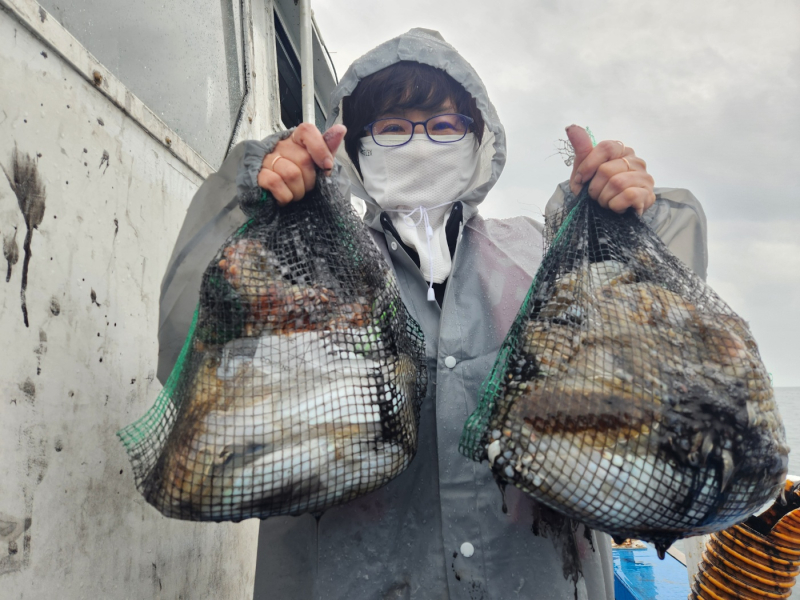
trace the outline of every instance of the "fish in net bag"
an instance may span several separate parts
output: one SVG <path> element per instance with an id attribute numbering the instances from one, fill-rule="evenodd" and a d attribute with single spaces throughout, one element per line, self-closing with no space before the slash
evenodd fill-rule
<path id="1" fill-rule="evenodd" d="M 281 207 L 261 189 L 240 197 L 240 206 L 251 219 L 225 242 L 203 274 L 198 310 L 178 361 L 154 406 L 141 419 L 119 432 L 133 465 L 136 484 L 148 502 L 166 516 L 183 519 L 221 521 L 321 511 L 377 489 L 402 472 L 416 454 L 419 406 L 427 386 L 423 333 L 403 306 L 393 274 L 350 204 L 331 179 L 319 175 L 316 188 L 301 201 Z"/>
<path id="2" fill-rule="evenodd" d="M 653 542 L 662 553 L 675 539 L 721 530 L 749 516 L 781 491 L 787 472 L 788 448 L 769 377 L 748 326 L 696 275 L 668 250 L 654 232 L 630 210 L 621 216 L 588 199 L 588 184 L 577 198 L 546 220 L 546 255 L 484 385 L 479 405 L 466 421 L 460 444 L 461 453 L 479 462 L 487 458 L 498 481 L 512 484 L 551 508 L 619 539 L 636 538 Z"/>

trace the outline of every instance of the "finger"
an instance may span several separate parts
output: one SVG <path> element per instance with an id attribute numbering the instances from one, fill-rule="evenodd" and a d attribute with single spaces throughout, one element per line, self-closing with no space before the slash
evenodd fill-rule
<path id="1" fill-rule="evenodd" d="M 656 196 L 651 187 L 650 189 L 646 189 L 646 192 L 643 196 L 642 204 L 637 207 L 637 212 L 640 216 L 654 204 L 656 200 Z"/>
<path id="2" fill-rule="evenodd" d="M 619 194 L 608 201 L 607 207 L 617 213 L 623 213 L 630 208 L 633 207 L 640 216 L 643 213 L 647 204 L 647 199 L 653 193 L 649 190 L 644 188 L 635 188 L 631 187 L 624 190 Z"/>
<path id="3" fill-rule="evenodd" d="M 577 167 L 573 176 L 575 180 L 581 184 L 594 177 L 599 167 L 604 163 L 621 158 L 624 155 L 630 162 L 630 156 L 633 156 L 633 150 L 624 146 L 621 142 L 610 141 L 606 140 L 601 142 L 595 147 L 591 151 Z"/>
<path id="4" fill-rule="evenodd" d="M 627 171 L 613 176 L 599 193 L 597 200 L 601 206 L 607 206 L 611 199 L 622 193 L 629 188 L 640 188 L 652 192 L 654 183 L 653 179 L 648 173 L 639 171 Z"/>
<path id="5" fill-rule="evenodd" d="M 308 151 L 302 146 L 288 139 L 279 143 L 275 148 L 274 152 L 268 155 L 263 163 L 268 169 L 282 161 L 275 162 L 279 156 L 289 161 L 298 167 L 302 175 L 306 191 L 310 191 L 315 185 L 317 168 Z"/>
<path id="6" fill-rule="evenodd" d="M 581 180 L 575 177 L 579 167 L 586 158 L 591 152 L 593 147 L 591 139 L 585 129 L 577 125 L 571 125 L 566 128 L 566 133 L 575 153 L 572 174 L 570 180 L 570 187 L 573 193 L 578 194 L 585 179 Z"/>
<path id="7" fill-rule="evenodd" d="M 304 189 L 305 192 L 312 190 L 316 184 L 316 167 L 308 151 L 292 143 L 292 146 L 281 149 L 282 158 L 286 159 L 273 163 L 275 166 L 273 170 L 281 163 L 288 161 L 297 167 L 302 177 Z"/>
<path id="8" fill-rule="evenodd" d="M 628 166 L 623 160 L 619 159 L 600 164 L 594 176 L 591 180 L 588 191 L 590 197 L 596 199 L 599 203 L 602 196 L 607 204 L 608 197 L 603 197 L 602 192 L 608 185 L 610 180 L 618 175 L 629 171 Z M 613 197 L 622 190 L 615 190 L 611 197 Z"/>
<path id="9" fill-rule="evenodd" d="M 273 171 L 267 169 L 263 169 L 259 172 L 258 179 L 258 185 L 262 188 L 270 192 L 271 194 L 280 205 L 284 205 L 293 200 L 293 194 L 284 181 L 282 177 Z"/>
<path id="10" fill-rule="evenodd" d="M 294 163 L 287 159 L 275 161 L 272 165 L 272 171 L 281 177 L 292 194 L 292 200 L 298 200 L 304 197 L 306 190 L 306 184 L 304 176 L 300 168 Z"/>
<path id="11" fill-rule="evenodd" d="M 320 131 L 313 125 L 309 123 L 303 123 L 297 127 L 290 139 L 295 143 L 307 151 L 316 166 L 323 170 L 327 170 L 333 168 L 333 156 Z"/>
<path id="12" fill-rule="evenodd" d="M 323 137 L 331 153 L 335 155 L 341 142 L 346 134 L 347 130 L 345 126 L 340 124 L 337 124 L 328 129 L 323 135 Z"/>
<path id="13" fill-rule="evenodd" d="M 590 183 L 588 192 L 590 197 L 600 201 L 602 197 L 606 201 L 621 192 L 624 187 L 638 186 L 640 182 L 652 181 L 652 177 L 647 174 L 644 168 L 644 162 L 633 155 L 629 158 L 625 157 L 603 163 L 599 166 Z M 646 177 L 639 179 L 627 177 L 618 177 L 626 173 L 636 173 Z M 608 186 L 613 179 L 615 184 Z"/>

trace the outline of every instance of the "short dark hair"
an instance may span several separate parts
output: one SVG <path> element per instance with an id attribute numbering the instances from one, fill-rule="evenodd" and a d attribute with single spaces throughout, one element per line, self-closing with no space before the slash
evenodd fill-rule
<path id="1" fill-rule="evenodd" d="M 448 100 L 452 101 L 457 112 L 473 119 L 472 130 L 480 144 L 485 124 L 474 98 L 464 88 L 443 70 L 413 61 L 401 61 L 363 78 L 351 95 L 344 98 L 342 104 L 342 120 L 348 131 L 344 138 L 345 150 L 360 173 L 358 153 L 361 148 L 361 140 L 365 127 L 381 115 L 409 109 L 434 110 L 445 104 Z"/>

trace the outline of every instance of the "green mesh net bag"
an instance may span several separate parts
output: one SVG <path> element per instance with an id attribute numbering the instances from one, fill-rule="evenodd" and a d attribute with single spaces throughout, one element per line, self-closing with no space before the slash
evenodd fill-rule
<path id="1" fill-rule="evenodd" d="M 319 176 L 316 189 L 303 200 L 282 207 L 260 190 L 239 200 L 250 221 L 225 242 L 204 273 L 195 320 L 175 368 L 154 406 L 138 421 L 118 432 L 132 460 L 137 487 L 151 504 L 166 516 L 183 519 L 221 521 L 310 512 L 315 514 L 381 487 L 404 470 L 416 454 L 419 407 L 427 385 L 423 333 L 405 310 L 393 276 L 356 213 L 330 180 Z"/>
<path id="2" fill-rule="evenodd" d="M 486 458 L 499 481 L 511 483 L 556 511 L 619 538 L 637 538 L 654 542 L 662 552 L 677 538 L 720 530 L 747 517 L 780 492 L 786 475 L 788 450 L 770 382 L 749 327 L 698 277 L 681 263 L 635 213 L 617 214 L 588 199 L 586 187 L 577 199 L 547 220 L 547 252 L 484 387 L 482 400 L 465 425 L 460 451 L 478 462 Z"/>

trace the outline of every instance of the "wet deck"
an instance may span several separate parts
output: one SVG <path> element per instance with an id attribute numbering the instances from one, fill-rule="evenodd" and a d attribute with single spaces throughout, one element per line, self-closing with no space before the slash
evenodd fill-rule
<path id="1" fill-rule="evenodd" d="M 654 547 L 648 544 L 646 548 L 638 549 L 614 549 L 613 556 L 615 579 L 615 600 L 686 600 L 690 591 L 686 567 L 675 558 L 668 554 L 663 561 L 659 559 Z"/>

